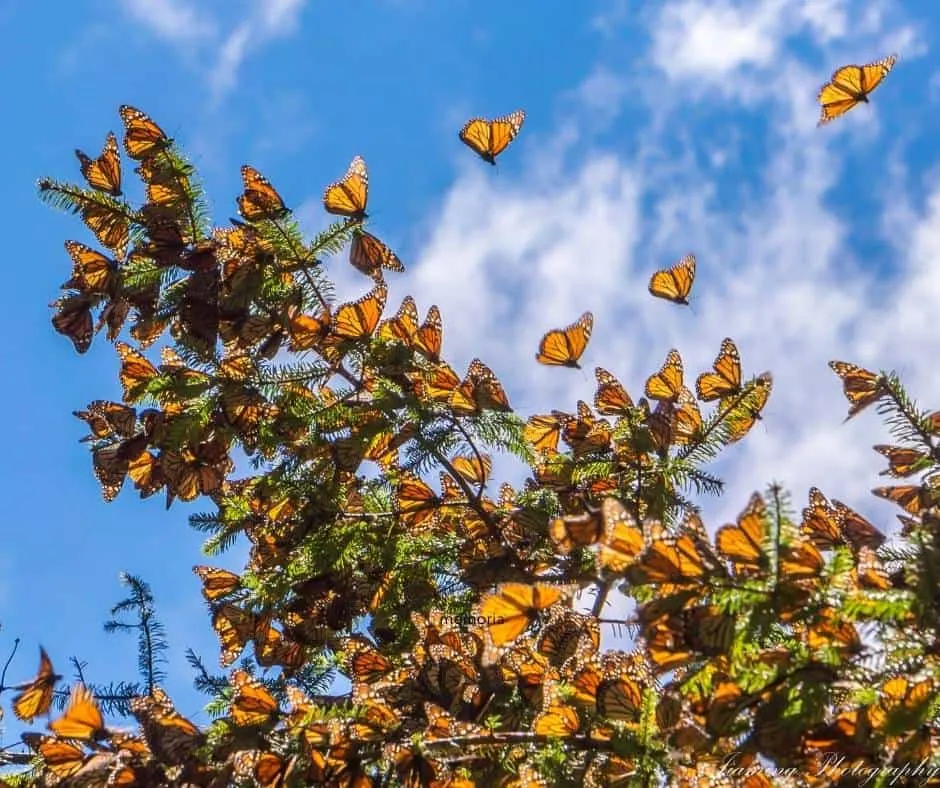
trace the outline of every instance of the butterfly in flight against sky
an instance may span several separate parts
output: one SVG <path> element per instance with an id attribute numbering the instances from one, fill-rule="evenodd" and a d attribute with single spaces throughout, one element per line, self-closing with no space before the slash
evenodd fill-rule
<path id="1" fill-rule="evenodd" d="M 829 82 L 822 86 L 816 98 L 821 106 L 821 115 L 817 125 L 821 126 L 846 113 L 860 103 L 868 103 L 868 96 L 884 79 L 894 66 L 897 60 L 897 55 L 891 55 L 878 61 L 865 65 L 845 65 L 835 71 Z"/>
<path id="2" fill-rule="evenodd" d="M 525 111 L 517 110 L 505 116 L 490 120 L 479 118 L 474 118 L 468 121 L 459 133 L 459 138 L 485 161 L 495 165 L 495 158 L 510 145 L 521 129 L 525 119 Z"/>
<path id="3" fill-rule="evenodd" d="M 572 324 L 562 329 L 554 329 L 547 332 L 541 339 L 536 359 L 541 364 L 553 366 L 564 366 L 580 369 L 579 361 L 589 342 L 593 327 L 593 316 L 591 312 L 585 312 Z"/>
<path id="4" fill-rule="evenodd" d="M 649 291 L 653 296 L 667 300 L 677 304 L 688 305 L 688 299 L 695 279 L 696 265 L 696 257 L 692 254 L 688 254 L 670 268 L 657 271 L 651 276 L 648 287 Z"/>

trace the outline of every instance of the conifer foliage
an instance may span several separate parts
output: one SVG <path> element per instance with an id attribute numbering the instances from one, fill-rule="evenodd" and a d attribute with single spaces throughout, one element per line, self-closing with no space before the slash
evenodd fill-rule
<path id="1" fill-rule="evenodd" d="M 110 629 L 138 634 L 140 682 L 92 685 L 77 662 L 77 680 L 68 688 L 43 650 L 36 678 L 15 687 L 12 712 L 36 728 L 7 759 L 21 765 L 5 777 L 10 785 L 441 787 L 838 785 L 921 784 L 938 760 L 940 621 L 940 509 L 935 508 L 940 414 L 919 411 L 895 377 L 834 361 L 853 415 L 876 403 L 896 442 L 875 447 L 900 485 L 873 490 L 904 509 L 902 538 L 887 546 L 881 529 L 814 487 L 803 510 L 776 486 L 753 496 L 735 520 L 708 536 L 694 499 L 722 488 L 704 466 L 755 426 L 772 391 L 770 373 L 744 377 L 735 342 L 726 339 L 713 366 L 688 383 L 679 351 L 672 350 L 635 399 L 613 373 L 598 367 L 593 402 L 525 417 L 513 411 L 507 390 L 480 358 L 461 373 L 445 361 L 441 313 L 434 305 L 423 315 L 411 296 L 389 309 L 385 275 L 408 276 L 400 257 L 365 227 L 369 175 L 361 156 L 324 194 L 324 208 L 340 219 L 313 239 L 304 238 L 286 201 L 260 172 L 245 165 L 236 221 L 213 227 L 198 177 L 177 145 L 145 112 L 123 106 L 124 158 L 111 134 L 99 159 L 82 156 L 80 184 L 41 179 L 40 197 L 79 216 L 95 238 L 64 243 L 73 268 L 54 307 L 53 327 L 84 354 L 100 336 L 114 347 L 123 401 L 95 400 L 74 414 L 87 424 L 92 466 L 107 502 L 122 492 L 206 503 L 191 524 L 206 534 L 209 557 L 246 539 L 251 553 L 240 574 L 193 561 L 220 646 L 221 673 L 190 652 L 197 687 L 205 692 L 213 721 L 202 729 L 179 713 L 159 685 L 166 644 L 149 589 L 140 578 L 125 577 L 131 595 L 114 609 Z M 328 272 L 348 247 L 367 292 L 343 301 L 335 292 Z M 492 478 L 492 457 L 512 453 L 532 469 L 520 490 Z M 130 202 L 121 171 L 132 164 L 143 189 L 141 202 Z M 602 634 L 633 633 L 630 650 L 602 647 Z M 235 456 L 250 458 L 254 475 L 235 479 Z"/>

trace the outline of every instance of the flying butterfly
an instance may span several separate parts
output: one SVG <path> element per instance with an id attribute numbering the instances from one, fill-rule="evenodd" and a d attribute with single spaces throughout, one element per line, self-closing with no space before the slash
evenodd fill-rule
<path id="1" fill-rule="evenodd" d="M 592 333 L 594 320 L 593 315 L 590 311 L 586 311 L 572 324 L 562 329 L 554 329 L 547 332 L 540 341 L 536 360 L 540 363 L 546 365 L 562 366 L 580 369 L 579 361 L 587 346 Z"/>
<path id="2" fill-rule="evenodd" d="M 891 55 L 878 61 L 865 65 L 846 65 L 836 70 L 829 81 L 819 91 L 817 99 L 821 107 L 821 115 L 817 125 L 821 126 L 846 113 L 860 103 L 868 103 L 868 96 L 884 79 L 894 66 L 897 60 L 897 55 Z"/>
<path id="3" fill-rule="evenodd" d="M 237 199 L 239 213 L 246 221 L 251 222 L 267 219 L 275 219 L 286 213 L 287 209 L 280 195 L 266 177 L 249 165 L 242 165 L 241 170 L 241 175 L 244 188 L 244 193 Z"/>
<path id="4" fill-rule="evenodd" d="M 80 150 L 76 149 L 75 154 L 79 161 L 82 175 L 93 189 L 104 192 L 116 197 L 121 195 L 121 167 L 119 151 L 115 135 L 109 131 L 101 154 L 96 159 L 92 159 Z"/>
<path id="5" fill-rule="evenodd" d="M 105 727 L 101 711 L 93 694 L 84 684 L 78 683 L 72 689 L 68 704 L 63 715 L 49 723 L 49 728 L 61 738 L 94 741 L 106 738 L 109 734 Z"/>
<path id="6" fill-rule="evenodd" d="M 353 235 L 350 251 L 349 261 L 355 269 L 377 281 L 382 280 L 382 270 L 397 272 L 404 272 L 405 268 L 399 258 L 386 244 L 370 233 L 360 230 Z"/>
<path id="7" fill-rule="evenodd" d="M 648 289 L 653 296 L 682 305 L 689 305 L 688 298 L 695 280 L 696 264 L 696 257 L 692 254 L 688 254 L 670 268 L 658 271 L 652 274 L 649 282 Z"/>
<path id="8" fill-rule="evenodd" d="M 725 338 L 722 342 L 720 351 L 713 364 L 713 372 L 706 372 L 701 374 L 696 381 L 696 390 L 699 400 L 708 402 L 737 394 L 741 391 L 741 366 L 740 357 L 736 346 L 731 338 Z"/>
<path id="9" fill-rule="evenodd" d="M 118 110 L 125 128 L 124 147 L 130 157 L 136 160 L 144 160 L 167 148 L 172 142 L 158 125 L 147 115 L 140 110 L 128 105 L 122 105 Z"/>
<path id="10" fill-rule="evenodd" d="M 49 710 L 51 704 L 54 686 L 61 676 L 55 673 L 50 659 L 44 649 L 40 646 L 40 662 L 36 677 L 30 681 L 17 687 L 20 691 L 13 699 L 12 703 L 14 713 L 17 718 L 30 724 L 35 717 L 45 713 Z"/>
<path id="11" fill-rule="evenodd" d="M 520 109 L 507 115 L 491 120 L 479 118 L 473 118 L 466 123 L 459 133 L 459 139 L 484 160 L 492 165 L 496 163 L 495 158 L 506 149 L 518 134 L 525 120 L 525 112 Z"/>
<path id="12" fill-rule="evenodd" d="M 366 164 L 363 158 L 357 155 L 352 160 L 343 178 L 329 185 L 324 191 L 323 200 L 324 206 L 327 212 L 336 215 L 345 216 L 358 220 L 367 218 L 366 210 L 368 195 L 368 173 Z"/>
<path id="13" fill-rule="evenodd" d="M 864 409 L 882 397 L 887 393 L 886 382 L 884 377 L 849 362 L 834 360 L 829 362 L 829 367 L 841 378 L 843 385 L 843 392 L 850 405 L 849 412 L 846 421 Z"/>

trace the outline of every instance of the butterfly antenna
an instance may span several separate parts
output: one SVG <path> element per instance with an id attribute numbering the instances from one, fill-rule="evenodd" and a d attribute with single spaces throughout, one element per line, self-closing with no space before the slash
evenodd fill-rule
<path id="1" fill-rule="evenodd" d="M 11 663 L 21 640 L 18 637 L 14 639 L 13 647 L 0 675 L 0 692 L 8 688 L 5 683 L 5 679 L 8 667 Z"/>
<path id="2" fill-rule="evenodd" d="M 691 301 L 687 305 L 692 314 L 697 316 L 696 310 L 694 308 Z"/>

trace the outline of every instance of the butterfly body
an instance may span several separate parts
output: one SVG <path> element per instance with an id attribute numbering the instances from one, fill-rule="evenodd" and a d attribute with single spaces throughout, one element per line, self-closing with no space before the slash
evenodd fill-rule
<path id="1" fill-rule="evenodd" d="M 518 134 L 525 120 L 525 111 L 517 110 L 505 116 L 490 120 L 479 118 L 473 118 L 467 122 L 458 134 L 460 140 L 474 151 L 482 159 L 495 167 L 497 156 L 505 150 Z"/>
<path id="2" fill-rule="evenodd" d="M 821 126 L 846 113 L 860 103 L 869 103 L 868 96 L 884 79 L 892 69 L 897 59 L 897 55 L 892 55 L 875 62 L 864 65 L 845 65 L 836 70 L 829 81 L 819 91 L 817 99 L 821 107 L 821 114 L 817 125 Z"/>

